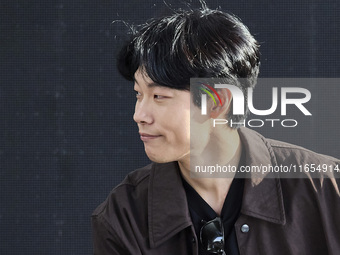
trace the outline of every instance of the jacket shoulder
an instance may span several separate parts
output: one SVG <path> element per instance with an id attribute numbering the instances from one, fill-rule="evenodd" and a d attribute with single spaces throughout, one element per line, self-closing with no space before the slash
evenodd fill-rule
<path id="1" fill-rule="evenodd" d="M 142 236 L 147 236 L 147 207 L 149 179 L 153 167 L 153 163 L 142 168 L 133 171 L 127 175 L 123 181 L 112 190 L 104 202 L 97 207 L 92 214 L 91 220 L 93 236 L 94 250 L 94 254 L 137 254 L 138 246 L 135 239 L 131 238 L 138 230 Z"/>
<path id="2" fill-rule="evenodd" d="M 333 186 L 339 195 L 340 162 L 340 160 L 334 157 L 318 153 L 310 150 L 303 147 L 284 142 L 271 139 L 266 139 L 273 152 L 278 165 L 288 166 L 291 172 L 287 172 L 293 174 L 295 178 L 308 178 L 315 186 L 316 180 L 322 181 L 324 177 L 333 179 Z M 283 177 L 286 173 L 280 173 L 280 176 Z M 288 174 L 289 178 L 293 176 Z"/>
<path id="3" fill-rule="evenodd" d="M 112 189 L 106 200 L 95 209 L 92 215 L 94 217 L 98 216 L 105 213 L 105 211 L 110 210 L 110 212 L 112 208 L 123 208 L 131 204 L 131 200 L 143 197 L 143 199 L 146 199 L 149 180 L 150 175 L 154 162 L 144 167 L 137 169 L 131 172 L 126 176 L 122 182 Z"/>
<path id="4" fill-rule="evenodd" d="M 284 160 L 288 158 L 297 162 L 302 163 L 321 163 L 340 164 L 340 160 L 334 157 L 318 153 L 297 145 L 291 144 L 289 143 L 267 138 L 266 140 L 272 148 L 278 160 L 279 161 Z"/>

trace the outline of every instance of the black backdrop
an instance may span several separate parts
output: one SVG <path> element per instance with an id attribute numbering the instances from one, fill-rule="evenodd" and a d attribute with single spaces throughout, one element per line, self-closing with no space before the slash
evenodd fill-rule
<path id="1" fill-rule="evenodd" d="M 115 55 L 128 30 L 123 23 L 115 20 L 123 20 L 131 24 L 138 24 L 150 17 L 168 13 L 170 8 L 186 8 L 185 1 L 166 0 L 168 7 L 162 1 L 148 0 L 141 1 L 131 0 L 117 1 L 58 0 L 6 1 L 0 0 L 0 207 L 0 254 L 92 254 L 90 219 L 91 213 L 99 203 L 103 201 L 111 189 L 130 171 L 147 163 L 132 117 L 134 105 L 134 94 L 131 84 L 119 77 L 115 68 Z M 338 77 L 340 57 L 339 46 L 340 2 L 333 0 L 289 0 L 283 1 L 207 0 L 209 7 L 232 11 L 242 19 L 261 43 L 262 59 L 261 77 Z M 338 110 L 330 102 L 327 113 L 333 118 L 330 126 L 314 121 L 304 130 L 297 132 L 290 129 L 274 133 L 271 129 L 260 129 L 263 134 L 301 145 L 320 152 L 338 157 L 340 151 L 337 140 Z M 325 98 L 331 96 L 337 101 L 338 93 L 329 94 L 321 90 L 319 94 Z M 314 111 L 317 116 L 324 116 L 326 112 L 316 105 Z M 198 0 L 191 2 L 193 8 L 199 6 Z"/>

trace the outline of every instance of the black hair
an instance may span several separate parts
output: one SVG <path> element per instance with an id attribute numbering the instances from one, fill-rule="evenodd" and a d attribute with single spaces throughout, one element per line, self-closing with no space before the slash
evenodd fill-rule
<path id="1" fill-rule="evenodd" d="M 173 13 L 172 15 L 150 20 L 140 26 L 140 29 L 132 34 L 132 38 L 122 47 L 117 59 L 117 66 L 120 73 L 128 80 L 134 80 L 134 75 L 138 68 L 147 74 L 153 81 L 159 85 L 181 90 L 190 90 L 190 78 L 225 78 L 237 82 L 241 77 L 245 82 L 238 84 L 246 96 L 248 87 L 255 86 L 259 70 L 260 60 L 259 45 L 244 24 L 236 16 L 217 10 L 212 10 L 203 5 L 201 9 L 187 11 L 181 10 Z M 232 116 L 233 122 L 241 121 L 246 116 Z"/>

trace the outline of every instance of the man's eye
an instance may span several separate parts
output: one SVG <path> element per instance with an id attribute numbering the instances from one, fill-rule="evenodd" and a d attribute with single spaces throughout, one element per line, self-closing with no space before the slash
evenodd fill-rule
<path id="1" fill-rule="evenodd" d="M 136 92 L 136 96 L 138 99 L 141 95 L 141 93 L 137 91 L 134 92 Z"/>
<path id="2" fill-rule="evenodd" d="M 160 95 L 159 95 L 154 95 L 154 98 L 157 99 L 163 99 L 167 97 Z"/>

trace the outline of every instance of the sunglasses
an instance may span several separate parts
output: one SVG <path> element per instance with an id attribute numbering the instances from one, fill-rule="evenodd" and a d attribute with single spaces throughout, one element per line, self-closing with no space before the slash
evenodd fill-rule
<path id="1" fill-rule="evenodd" d="M 200 230 L 200 241 L 203 248 L 205 250 L 210 253 L 221 255 L 226 255 L 225 251 L 224 250 L 224 230 L 222 222 L 220 217 L 216 217 L 216 218 L 212 220 L 205 223 Z"/>

